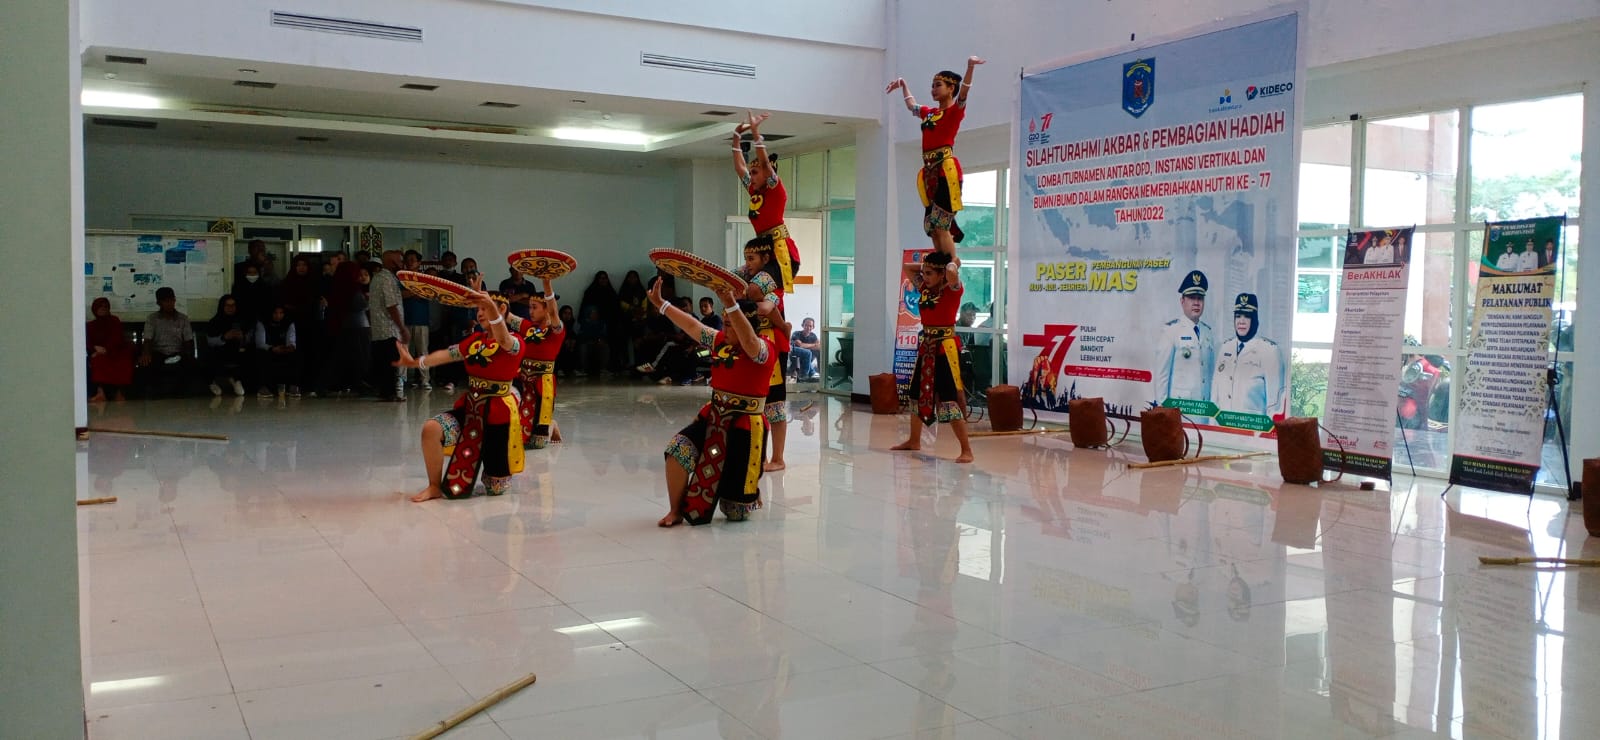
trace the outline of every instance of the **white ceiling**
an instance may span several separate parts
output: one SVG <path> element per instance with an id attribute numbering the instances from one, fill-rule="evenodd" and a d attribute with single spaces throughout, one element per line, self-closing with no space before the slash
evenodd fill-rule
<path id="1" fill-rule="evenodd" d="M 668 166 L 674 160 L 727 156 L 727 134 L 745 112 L 734 106 L 603 96 L 565 91 L 396 76 L 215 58 L 90 47 L 83 56 L 84 90 L 146 94 L 162 100 L 161 110 L 86 108 L 86 139 L 91 142 L 128 142 L 306 151 L 521 167 L 621 171 Z M 774 110 L 762 133 L 794 137 L 773 148 L 814 148 L 850 139 L 855 121 Z M 562 127 L 642 132 L 660 141 L 643 147 L 554 140 L 549 132 Z M 93 124 L 95 117 L 155 121 L 156 129 L 116 128 Z M 107 63 L 106 55 L 143 57 L 147 64 Z M 238 86 L 236 80 L 277 83 L 273 90 Z M 439 86 L 432 92 L 402 89 L 406 82 Z M 508 109 L 481 106 L 486 100 L 519 105 Z M 736 116 L 707 116 L 709 110 L 736 111 Z M 327 137 L 325 142 L 302 142 L 301 137 Z"/>

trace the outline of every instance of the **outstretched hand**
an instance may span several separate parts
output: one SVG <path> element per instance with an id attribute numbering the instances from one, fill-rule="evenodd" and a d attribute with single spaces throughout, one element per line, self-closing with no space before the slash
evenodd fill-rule
<path id="1" fill-rule="evenodd" d="M 416 359 L 410 355 L 407 345 L 397 339 L 395 343 L 398 350 L 398 359 L 391 363 L 393 366 L 403 368 L 412 367 L 416 365 Z"/>
<path id="2" fill-rule="evenodd" d="M 662 294 L 662 286 L 665 280 L 657 280 L 651 287 L 648 294 L 648 299 L 651 306 L 659 311 L 665 300 Z"/>
<path id="3" fill-rule="evenodd" d="M 975 55 L 969 57 L 968 62 L 969 66 L 981 65 L 985 63 L 985 60 Z"/>
<path id="4" fill-rule="evenodd" d="M 903 78 L 896 78 L 887 85 L 885 89 L 886 94 L 905 87 L 906 83 Z"/>
<path id="5" fill-rule="evenodd" d="M 728 289 L 717 290 L 718 296 L 725 307 L 732 307 L 737 305 L 737 299 L 732 290 Z"/>

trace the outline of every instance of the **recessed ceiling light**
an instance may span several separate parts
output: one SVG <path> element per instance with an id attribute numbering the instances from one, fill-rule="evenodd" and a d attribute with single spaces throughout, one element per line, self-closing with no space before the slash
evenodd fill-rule
<path id="1" fill-rule="evenodd" d="M 487 101 L 480 103 L 480 107 L 500 108 L 505 109 L 520 107 L 520 104 L 494 101 Z"/>
<path id="2" fill-rule="evenodd" d="M 417 83 L 406 83 L 399 86 L 403 89 L 422 91 L 433 91 L 438 89 L 438 85 L 423 84 Z"/>
<path id="3" fill-rule="evenodd" d="M 610 121 L 614 117 L 608 113 L 604 113 L 600 116 L 602 120 Z"/>
<path id="4" fill-rule="evenodd" d="M 80 98 L 82 106 L 97 107 L 147 109 L 153 109 L 162 107 L 162 100 L 146 95 L 131 93 L 91 90 L 82 90 Z"/>
<path id="5" fill-rule="evenodd" d="M 109 72 L 104 74 L 104 79 L 111 80 L 116 80 L 118 76 L 114 73 Z"/>

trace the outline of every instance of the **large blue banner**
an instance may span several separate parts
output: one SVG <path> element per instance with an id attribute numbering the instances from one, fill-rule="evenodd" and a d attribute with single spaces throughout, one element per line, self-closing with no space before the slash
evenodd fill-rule
<path id="1" fill-rule="evenodd" d="M 1301 78 L 1298 12 L 1288 12 L 1029 74 L 1021 80 L 1017 194 L 1011 242 L 1013 325 L 1010 377 L 1023 379 L 1025 403 L 1042 411 L 1064 411 L 1068 399 L 1103 397 L 1110 414 L 1132 418 L 1153 405 L 1176 406 L 1201 423 L 1251 437 L 1269 432 L 1288 409 L 1289 345 L 1294 308 L 1295 190 Z"/>

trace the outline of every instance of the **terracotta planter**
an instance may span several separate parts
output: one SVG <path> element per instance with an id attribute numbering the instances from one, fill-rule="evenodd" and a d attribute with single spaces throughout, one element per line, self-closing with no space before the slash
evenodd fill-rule
<path id="1" fill-rule="evenodd" d="M 1584 523 L 1589 535 L 1600 537 L 1600 458 L 1591 458 L 1583 460 L 1583 476 L 1581 482 L 1581 487 Z"/>

